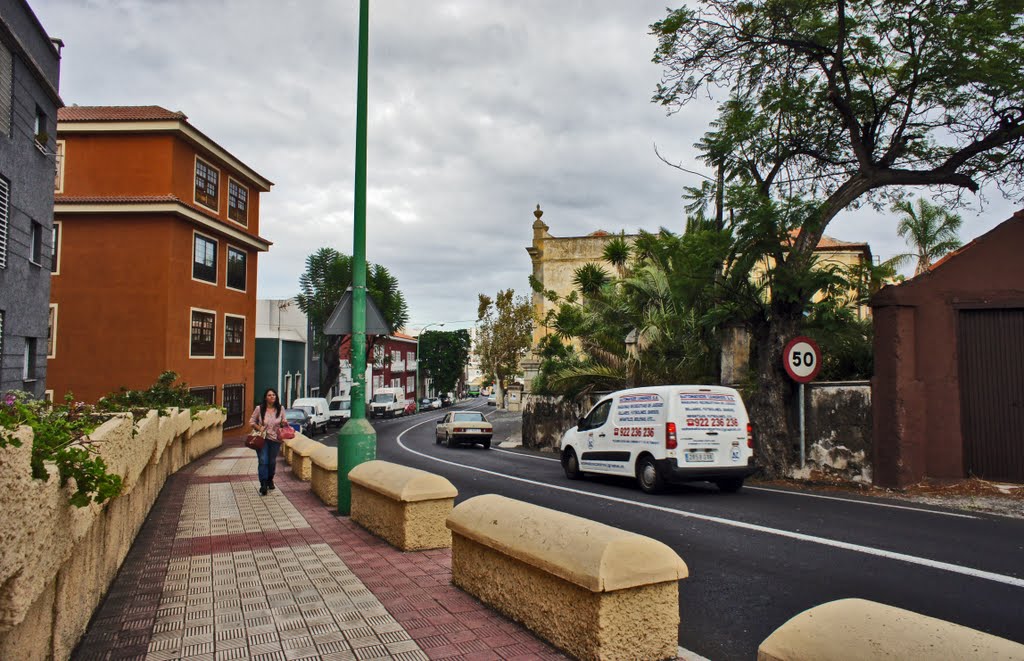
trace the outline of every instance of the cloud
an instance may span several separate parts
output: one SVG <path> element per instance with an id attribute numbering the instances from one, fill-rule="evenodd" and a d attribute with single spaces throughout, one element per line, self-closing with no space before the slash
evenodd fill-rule
<path id="1" fill-rule="evenodd" d="M 707 128 L 716 108 L 710 101 L 699 102 L 670 117 L 649 101 L 662 72 L 650 62 L 655 44 L 647 26 L 664 15 L 665 3 L 651 0 L 544 2 L 374 0 L 371 4 L 369 81 L 367 259 L 386 265 L 399 280 L 415 324 L 475 317 L 477 293 L 512 287 L 526 294 L 533 208 L 540 202 L 553 235 L 683 226 L 682 188 L 700 182 L 658 161 L 654 145 L 669 159 L 702 171 L 692 146 Z M 259 261 L 259 298 L 279 298 L 295 294 L 305 257 L 324 245 L 352 253 L 357 2 L 240 0 L 33 0 L 32 7 L 51 36 L 64 38 L 61 90 L 65 102 L 83 105 L 157 104 L 186 113 L 194 125 L 276 184 L 261 200 L 261 234 L 275 244 Z M 838 217 L 827 233 L 847 241 L 869 240 L 876 254 L 887 256 L 904 250 L 893 220 L 866 209 Z M 995 200 L 979 218 L 965 212 L 965 241 L 1010 216 L 1011 206 Z"/>

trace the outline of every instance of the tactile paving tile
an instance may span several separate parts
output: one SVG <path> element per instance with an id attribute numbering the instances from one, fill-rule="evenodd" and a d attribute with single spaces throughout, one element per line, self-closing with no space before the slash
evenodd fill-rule
<path id="1" fill-rule="evenodd" d="M 197 483 L 190 485 L 186 492 L 175 537 L 180 539 L 308 528 L 309 524 L 287 499 L 277 491 L 262 497 L 258 491 L 258 482 Z M 296 563 L 290 568 L 295 572 L 301 572 L 301 566 Z M 308 581 L 304 573 L 301 580 Z M 225 568 L 222 563 L 217 569 Z"/>
<path id="2" fill-rule="evenodd" d="M 216 659 L 257 658 L 306 659 L 347 653 L 354 658 L 426 658 L 418 646 L 327 544 L 309 545 L 229 552 L 173 559 L 173 571 L 167 574 L 158 614 L 169 611 L 171 604 L 178 606 L 174 614 L 161 617 L 147 651 L 148 659 L 177 659 L 192 655 L 214 655 Z M 220 513 L 232 511 L 228 491 L 207 489 L 213 496 L 206 498 L 199 489 L 190 501 L 199 509 Z M 315 585 L 305 578 L 312 573 L 324 581 Z M 235 589 L 211 591 L 213 583 Z M 359 607 L 352 606 L 353 596 L 362 603 Z"/>

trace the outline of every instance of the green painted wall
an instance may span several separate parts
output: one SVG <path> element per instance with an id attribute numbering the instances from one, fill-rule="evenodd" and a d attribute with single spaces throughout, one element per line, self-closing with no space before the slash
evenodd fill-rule
<path id="1" fill-rule="evenodd" d="M 257 338 L 255 350 L 255 374 L 253 398 L 254 402 L 259 400 L 267 388 L 277 389 L 278 385 L 277 371 L 278 357 L 278 340 Z"/>

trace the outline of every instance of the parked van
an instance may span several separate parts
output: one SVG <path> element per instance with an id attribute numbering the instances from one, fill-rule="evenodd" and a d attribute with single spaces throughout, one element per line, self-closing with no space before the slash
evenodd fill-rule
<path id="1" fill-rule="evenodd" d="M 718 386 L 676 385 L 637 388 L 615 392 L 600 400 L 576 426 L 565 433 L 561 441 L 561 455 L 563 468 L 568 479 L 578 479 L 588 472 L 635 477 L 644 492 L 657 493 L 669 482 L 708 480 L 714 483 L 724 492 L 737 492 L 755 468 L 752 426 L 739 393 L 734 389 Z"/>
<path id="2" fill-rule="evenodd" d="M 312 413 L 309 425 L 311 433 L 316 434 L 326 429 L 330 421 L 328 401 L 324 398 L 305 397 L 296 399 L 292 402 L 291 406 L 296 408 L 299 407 L 312 408 Z"/>
<path id="3" fill-rule="evenodd" d="M 406 407 L 406 394 L 404 388 L 398 387 L 382 387 L 376 389 L 370 402 L 370 413 L 371 417 L 396 417 L 404 414 Z"/>
<path id="4" fill-rule="evenodd" d="M 331 422 L 340 427 L 351 417 L 351 401 L 349 396 L 337 396 L 331 399 L 329 406 L 329 415 Z"/>

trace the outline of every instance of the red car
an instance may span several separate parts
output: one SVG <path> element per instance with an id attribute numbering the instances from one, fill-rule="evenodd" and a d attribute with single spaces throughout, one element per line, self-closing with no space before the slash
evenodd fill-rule
<path id="1" fill-rule="evenodd" d="M 404 411 L 404 415 L 410 415 L 416 413 L 416 408 L 415 401 L 411 401 L 406 404 Z"/>

